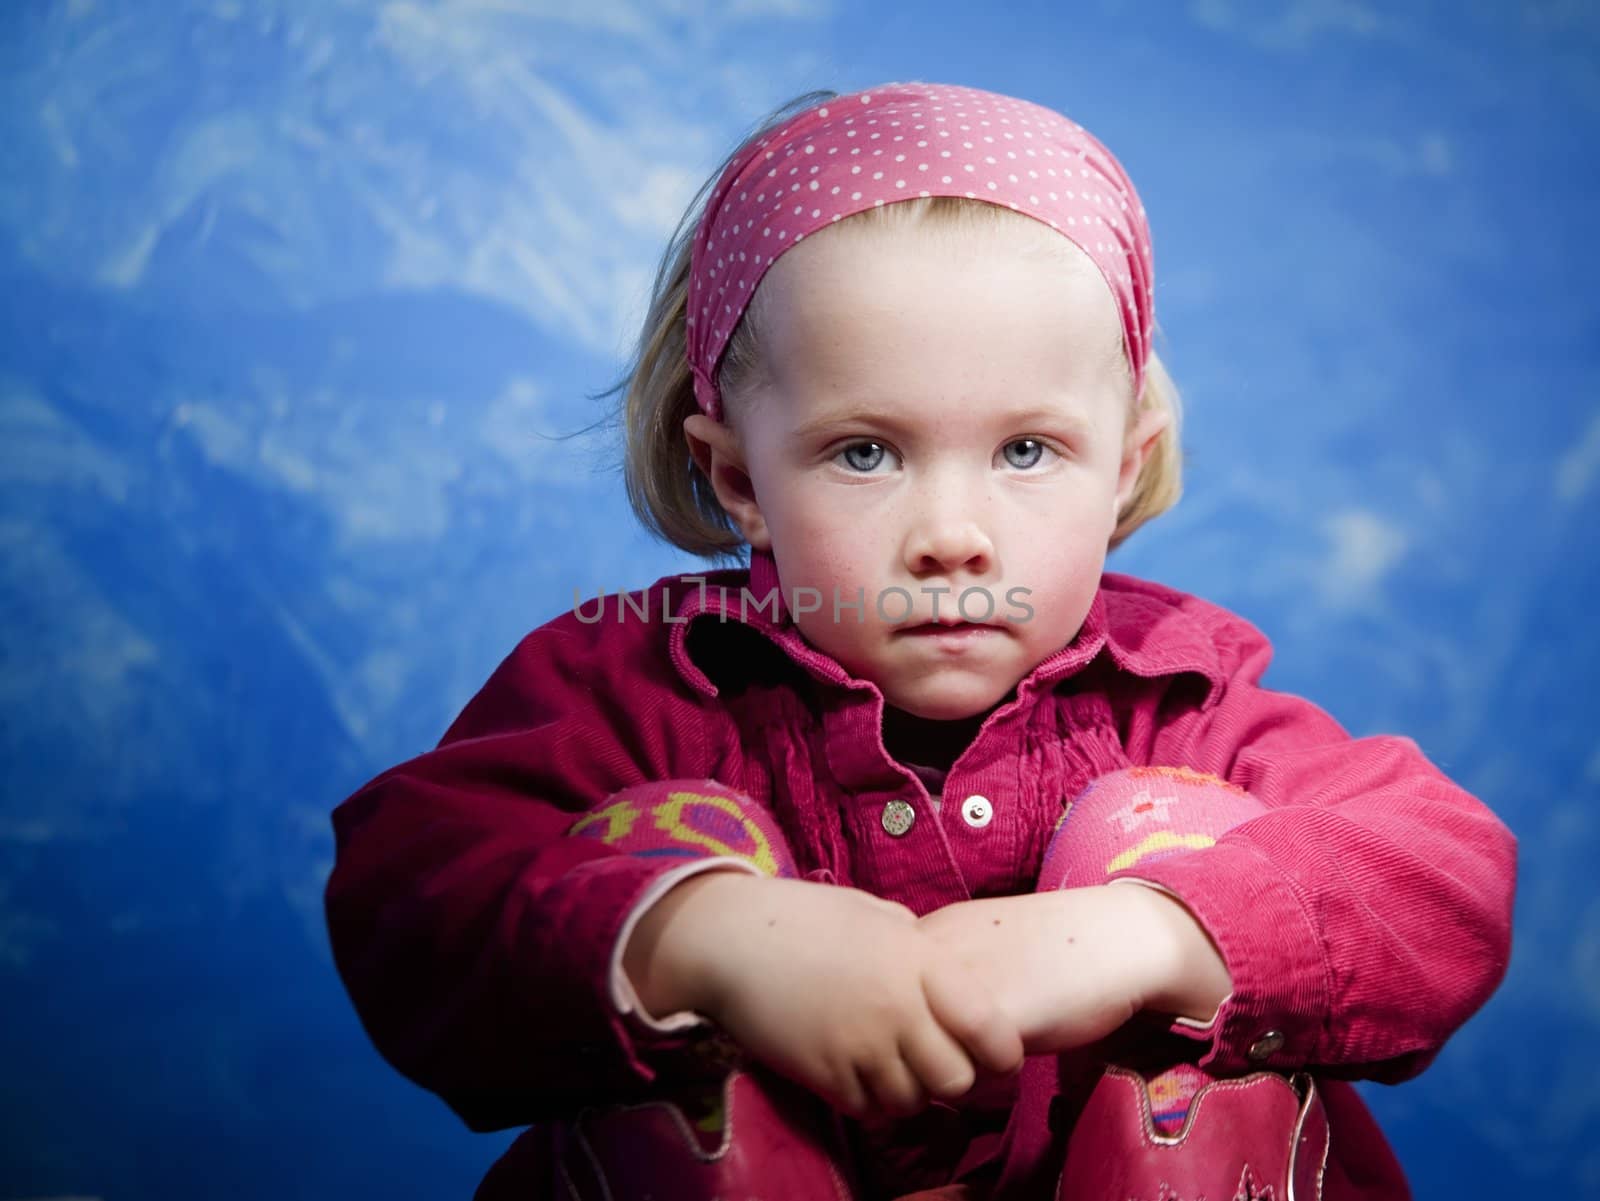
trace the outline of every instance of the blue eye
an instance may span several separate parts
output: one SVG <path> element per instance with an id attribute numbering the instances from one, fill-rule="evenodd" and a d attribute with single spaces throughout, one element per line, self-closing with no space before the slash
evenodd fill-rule
<path id="1" fill-rule="evenodd" d="M 1027 468 L 1036 465 L 1045 448 L 1043 444 L 1032 438 L 1021 438 L 1007 444 L 1006 448 L 1008 461 L 1014 467 Z M 1018 462 L 1012 459 L 1009 453 L 1012 447 L 1025 446 L 1033 448 L 1034 454 L 1024 462 Z"/>
<path id="2" fill-rule="evenodd" d="M 860 441 L 844 448 L 839 453 L 851 468 L 864 472 L 871 472 L 882 460 L 885 452 L 882 444 L 871 441 Z M 875 453 L 861 454 L 868 451 L 875 451 Z"/>

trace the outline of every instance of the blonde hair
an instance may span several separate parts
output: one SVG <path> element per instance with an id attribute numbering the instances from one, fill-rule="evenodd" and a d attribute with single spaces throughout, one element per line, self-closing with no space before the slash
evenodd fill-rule
<path id="1" fill-rule="evenodd" d="M 840 93 L 820 89 L 800 96 L 775 109 L 736 147 L 704 183 L 683 216 L 660 262 L 636 352 L 621 381 L 598 396 L 626 390 L 613 416 L 624 435 L 623 476 L 629 502 L 642 524 L 656 536 L 698 557 L 739 561 L 744 539 L 692 457 L 683 428 L 684 419 L 699 410 L 686 357 L 686 299 L 694 234 L 716 181 L 747 146 L 803 109 L 836 97 Z M 1181 397 L 1153 348 L 1133 411 L 1166 410 L 1172 417 L 1145 462 L 1107 547 L 1113 550 L 1143 524 L 1171 508 L 1181 496 Z M 875 229 L 922 228 L 935 233 L 973 232 L 1010 221 L 1035 219 L 998 205 L 960 197 L 930 195 L 868 209 L 840 220 Z M 763 289 L 758 288 L 730 339 L 716 375 L 726 423 L 737 427 L 747 407 L 740 401 L 762 374 Z M 1123 355 L 1123 370 L 1131 381 L 1131 369 Z"/>

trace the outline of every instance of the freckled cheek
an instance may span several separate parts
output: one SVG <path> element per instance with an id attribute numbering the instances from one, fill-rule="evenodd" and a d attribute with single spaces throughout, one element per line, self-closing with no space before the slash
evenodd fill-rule
<path id="1" fill-rule="evenodd" d="M 835 589 L 842 598 L 852 596 L 857 589 L 873 590 L 872 558 L 867 536 L 860 531 L 838 528 L 830 531 L 825 541 L 820 539 L 814 543 L 808 557 L 808 570 L 813 584 L 831 596 Z"/>
<path id="2" fill-rule="evenodd" d="M 790 495 L 781 520 L 774 528 L 774 541 L 786 587 L 813 586 L 827 594 L 836 583 L 844 593 L 848 580 L 865 585 L 865 579 L 857 579 L 876 542 L 859 517 L 801 491 Z"/>
<path id="3" fill-rule="evenodd" d="M 1098 582 L 1101 564 L 1090 538 L 1081 533 L 1064 533 L 1055 538 L 1037 541 L 1029 548 L 1030 552 L 1014 571 L 1006 573 L 1018 584 L 1031 588 L 1038 597 L 1053 596 L 1062 597 L 1090 589 Z"/>
<path id="4" fill-rule="evenodd" d="M 810 489 L 797 494 L 792 498 L 791 507 L 794 527 L 805 530 L 806 537 L 814 543 L 864 549 L 882 543 L 883 537 L 880 531 L 893 522 L 884 520 L 883 514 L 874 513 L 874 521 L 864 521 L 863 504 L 859 496 L 840 495 L 851 490 Z"/>

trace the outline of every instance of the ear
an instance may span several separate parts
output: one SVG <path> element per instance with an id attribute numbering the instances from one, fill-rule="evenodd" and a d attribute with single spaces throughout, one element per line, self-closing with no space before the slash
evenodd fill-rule
<path id="1" fill-rule="evenodd" d="M 742 442 L 733 429 L 697 411 L 684 419 L 683 430 L 695 463 L 710 482 L 719 502 L 752 547 L 758 550 L 771 550 L 770 534 L 756 498 Z"/>
<path id="2" fill-rule="evenodd" d="M 1158 440 L 1171 423 L 1171 413 L 1166 409 L 1140 411 L 1136 414 L 1137 420 L 1126 432 L 1113 510 L 1113 523 L 1131 498 L 1143 467 Z"/>

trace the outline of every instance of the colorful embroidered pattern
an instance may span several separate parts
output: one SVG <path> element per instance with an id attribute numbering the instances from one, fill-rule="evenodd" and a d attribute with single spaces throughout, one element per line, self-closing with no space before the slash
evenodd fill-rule
<path id="1" fill-rule="evenodd" d="M 641 785 L 626 790 L 626 795 L 578 819 L 568 831 L 569 836 L 595 839 L 634 856 L 693 859 L 720 855 L 743 859 L 768 875 L 794 878 L 798 873 L 773 818 L 753 802 L 721 794 L 691 791 L 665 783 Z"/>
<path id="2" fill-rule="evenodd" d="M 1250 796 L 1246 790 L 1218 776 L 1182 766 L 1168 765 L 1133 766 L 1124 770 L 1124 774 L 1134 779 L 1156 778 L 1220 788 L 1240 796 Z"/>
<path id="3" fill-rule="evenodd" d="M 1164 824 L 1165 820 L 1165 809 L 1178 801 L 1175 796 L 1152 796 L 1148 790 L 1140 790 L 1127 804 L 1112 813 L 1108 819 L 1117 821 L 1121 826 L 1123 833 L 1128 833 L 1148 823 Z"/>
<path id="4" fill-rule="evenodd" d="M 1175 1133 L 1185 1121 L 1192 1097 L 1211 1079 L 1206 1073 L 1191 1064 L 1179 1064 L 1146 1081 L 1154 1125 L 1159 1132 L 1167 1134 Z"/>
<path id="5" fill-rule="evenodd" d="M 1108 874 L 1133 865 L 1143 860 L 1155 857 L 1161 852 L 1186 849 L 1198 849 L 1214 845 L 1215 839 L 1205 834 L 1181 834 L 1166 830 L 1153 832 L 1135 846 L 1114 856 L 1106 865 L 1105 869 Z"/>

